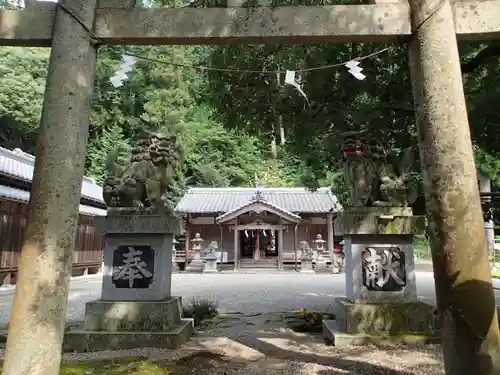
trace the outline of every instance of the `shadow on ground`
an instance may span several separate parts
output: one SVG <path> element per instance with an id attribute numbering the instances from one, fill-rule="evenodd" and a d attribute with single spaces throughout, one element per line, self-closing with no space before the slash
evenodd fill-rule
<path id="1" fill-rule="evenodd" d="M 343 348 L 336 348 L 326 345 L 320 335 L 295 332 L 287 328 L 283 315 L 277 314 L 267 314 L 259 316 L 222 317 L 197 335 L 184 350 L 192 352 L 185 358 L 193 368 L 206 374 L 307 374 L 322 375 L 345 374 L 423 375 L 444 373 L 441 356 L 441 348 L 434 346 L 388 346 L 384 347 L 362 346 Z M 186 375 L 192 372 L 184 372 L 180 368 L 173 374 Z M 219 357 L 207 358 L 207 352 Z"/>
<path id="2" fill-rule="evenodd" d="M 362 374 L 379 375 L 430 375 L 444 374 L 440 348 L 436 346 L 419 347 L 393 346 L 382 347 L 368 346 L 337 348 L 326 345 L 320 335 L 294 332 L 288 326 L 286 314 L 255 314 L 248 316 L 241 314 L 224 315 L 203 323 L 196 336 L 180 349 L 167 351 L 150 348 L 146 349 L 96 353 L 64 354 L 64 361 L 61 375 L 185 375 L 192 374 L 217 375 L 281 375 L 357 375 Z"/>

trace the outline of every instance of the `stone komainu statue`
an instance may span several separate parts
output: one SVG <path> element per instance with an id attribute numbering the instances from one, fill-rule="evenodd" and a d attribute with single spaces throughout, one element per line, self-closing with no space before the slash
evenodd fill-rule
<path id="1" fill-rule="evenodd" d="M 354 153 L 345 155 L 344 166 L 345 181 L 347 186 L 351 186 L 351 204 L 355 206 L 373 206 L 406 207 L 410 206 L 414 203 L 418 196 L 418 189 L 417 184 L 410 172 L 410 170 L 414 162 L 413 150 L 409 148 L 398 153 L 392 152 L 387 154 L 381 146 L 375 144 L 370 147 L 363 148 L 362 152 Z"/>
<path id="2" fill-rule="evenodd" d="M 103 189 L 103 197 L 108 207 L 122 207 L 173 208 L 166 195 L 172 184 L 175 169 L 180 163 L 176 136 L 151 133 L 144 133 L 140 137 L 136 145 L 133 149 L 129 164 L 123 168 L 118 167 L 114 161 L 108 161 L 108 177 L 105 181 Z"/>
<path id="3" fill-rule="evenodd" d="M 313 255 L 313 252 L 307 241 L 301 241 L 300 244 L 301 255 L 302 257 L 311 256 Z"/>
<path id="4" fill-rule="evenodd" d="M 378 183 L 375 187 L 371 200 L 373 206 L 409 207 L 414 203 L 418 196 L 418 188 L 415 179 L 410 173 L 410 169 L 414 162 L 413 151 L 410 147 L 398 153 L 394 152 L 389 153 L 381 162 L 377 170 L 377 174 L 376 178 Z"/>
<path id="5" fill-rule="evenodd" d="M 216 241 L 211 241 L 207 248 L 207 252 L 206 250 L 207 255 L 214 255 L 218 248 L 218 242 Z"/>

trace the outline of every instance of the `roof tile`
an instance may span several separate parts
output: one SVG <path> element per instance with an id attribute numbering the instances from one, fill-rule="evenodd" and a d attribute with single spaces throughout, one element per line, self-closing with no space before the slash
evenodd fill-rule
<path id="1" fill-rule="evenodd" d="M 321 188 L 314 192 L 304 188 L 191 188 L 183 197 L 176 206 L 176 211 L 183 213 L 217 213 L 219 214 L 234 210 L 250 201 L 257 191 L 260 191 L 265 200 L 290 212 L 297 213 L 324 213 L 332 211 L 335 212 L 342 210 L 342 206 L 339 203 L 335 195 L 332 194 L 329 188 Z"/>
<path id="2" fill-rule="evenodd" d="M 22 181 L 31 182 L 33 177 L 35 157 L 32 155 L 25 153 L 21 149 L 10 150 L 0 147 L 0 174 L 6 175 Z M 102 195 L 102 187 L 98 185 L 91 179 L 85 176 L 82 183 L 81 196 L 84 198 L 100 203 L 104 203 Z"/>
<path id="3" fill-rule="evenodd" d="M 0 197 L 6 198 L 10 200 L 19 201 L 25 203 L 29 202 L 30 193 L 28 191 L 0 185 Z M 107 212 L 106 210 L 86 205 L 79 204 L 79 213 L 83 215 L 92 216 L 106 216 Z"/>

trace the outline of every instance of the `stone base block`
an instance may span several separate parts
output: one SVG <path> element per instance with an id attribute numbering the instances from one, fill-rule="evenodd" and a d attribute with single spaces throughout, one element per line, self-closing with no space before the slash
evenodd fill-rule
<path id="1" fill-rule="evenodd" d="M 84 328 L 89 331 L 121 332 L 126 331 L 144 331 L 159 332 L 166 331 L 175 326 L 180 322 L 182 308 L 181 297 L 172 297 L 162 301 L 107 301 L 99 300 L 86 303 L 85 323 Z"/>
<path id="2" fill-rule="evenodd" d="M 301 273 L 314 273 L 313 266 L 312 258 L 302 258 L 301 261 Z"/>
<path id="3" fill-rule="evenodd" d="M 172 251 L 173 235 L 168 233 L 160 233 L 156 234 L 145 232 L 141 234 L 137 233 L 105 233 L 104 265 L 101 298 L 108 301 L 161 301 L 171 296 Z"/>
<path id="4" fill-rule="evenodd" d="M 203 273 L 203 271 L 205 266 L 204 262 L 200 259 L 199 260 L 195 259 L 191 261 L 187 267 L 186 266 L 185 272 L 194 273 Z"/>
<path id="5" fill-rule="evenodd" d="M 383 304 L 353 303 L 343 297 L 336 300 L 336 319 L 338 327 L 340 331 L 348 334 L 381 334 L 394 336 L 408 334 L 439 336 L 439 329 L 437 317 L 433 314 L 434 307 L 421 302 L 407 303 L 385 303 Z"/>
<path id="6" fill-rule="evenodd" d="M 300 272 L 302 274 L 315 274 L 315 271 L 311 269 L 301 269 Z"/>
<path id="7" fill-rule="evenodd" d="M 425 335 L 409 334 L 391 335 L 377 334 L 379 335 L 362 333 L 363 334 L 350 334 L 339 331 L 336 320 L 322 320 L 322 331 L 324 340 L 329 344 L 339 347 L 345 347 L 353 345 L 395 345 L 399 344 L 414 345 L 436 344 L 441 342 L 439 335 Z"/>
<path id="8" fill-rule="evenodd" d="M 204 268 L 203 272 L 206 273 L 215 273 L 219 272 L 217 266 L 217 259 L 216 257 L 210 258 L 212 257 L 206 257 L 205 260 Z"/>
<path id="9" fill-rule="evenodd" d="M 70 330 L 65 335 L 63 350 L 67 352 L 70 351 L 83 352 L 109 350 L 131 349 L 147 347 L 153 347 L 165 349 L 176 349 L 189 340 L 194 331 L 194 324 L 192 319 L 182 319 L 178 324 L 167 331 L 115 332 L 80 330 Z"/>
<path id="10" fill-rule="evenodd" d="M 318 260 L 316 263 L 316 267 L 314 269 L 315 273 L 327 273 L 328 271 L 328 266 L 326 262 L 322 260 Z"/>

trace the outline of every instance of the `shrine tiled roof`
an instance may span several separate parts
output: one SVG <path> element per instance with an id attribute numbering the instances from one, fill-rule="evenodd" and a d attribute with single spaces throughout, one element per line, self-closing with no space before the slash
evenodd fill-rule
<path id="1" fill-rule="evenodd" d="M 332 193 L 330 188 L 321 188 L 313 192 L 305 188 L 190 188 L 176 206 L 176 211 L 185 214 L 204 214 L 215 213 L 220 214 L 232 211 L 242 206 L 251 201 L 257 192 L 260 192 L 263 199 L 273 205 L 281 208 L 289 212 L 298 214 L 305 213 L 318 213 L 337 212 L 342 210 L 342 207 L 338 201 L 337 197 Z"/>
<path id="2" fill-rule="evenodd" d="M 18 189 L 12 187 L 0 185 L 0 197 L 7 198 L 8 200 L 21 202 L 28 203 L 30 195 L 29 191 Z M 87 205 L 79 204 L 79 213 L 83 215 L 92 216 L 106 216 L 107 210 Z"/>
<path id="3" fill-rule="evenodd" d="M 21 149 L 10 150 L 0 147 L 0 175 L 7 176 L 17 180 L 31 183 L 33 177 L 35 157 L 32 155 L 25 153 Z M 91 179 L 85 176 L 82 183 L 81 197 L 97 203 L 104 204 L 102 193 L 102 187 L 97 184 Z"/>

